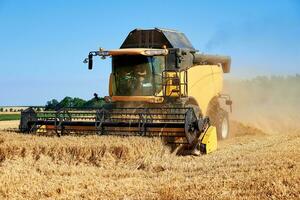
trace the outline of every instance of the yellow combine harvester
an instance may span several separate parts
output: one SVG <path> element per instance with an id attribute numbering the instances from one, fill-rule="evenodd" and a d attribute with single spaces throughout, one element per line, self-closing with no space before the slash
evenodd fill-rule
<path id="1" fill-rule="evenodd" d="M 229 96 L 222 94 L 223 74 L 230 72 L 230 57 L 207 55 L 198 53 L 183 33 L 175 31 L 155 28 L 148 30 L 135 29 L 131 31 L 119 49 L 91 51 L 84 62 L 88 64 L 88 68 L 92 69 L 94 55 L 103 58 L 112 57 L 112 72 L 109 79 L 109 96 L 105 97 L 107 104 L 101 108 L 78 109 L 67 108 L 56 111 L 37 112 L 30 108 L 22 112 L 20 127 L 21 132 L 55 132 L 59 135 L 80 132 L 95 132 L 101 135 L 146 136 L 157 136 L 164 137 L 168 143 L 183 143 L 192 148 L 194 154 L 208 153 L 217 149 L 217 138 L 224 139 L 229 136 L 229 128 L 228 113 L 222 105 L 232 105 Z"/>

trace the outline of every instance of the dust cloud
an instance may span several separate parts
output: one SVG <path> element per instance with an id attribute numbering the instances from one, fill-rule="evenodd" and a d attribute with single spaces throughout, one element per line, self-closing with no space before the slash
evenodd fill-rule
<path id="1" fill-rule="evenodd" d="M 293 76 L 274 76 L 270 77 L 260 76 L 252 79 L 244 80 L 225 80 L 224 92 L 230 94 L 233 101 L 233 111 L 231 115 L 231 119 L 245 123 L 256 127 L 268 133 L 275 133 L 294 132 L 300 129 L 300 106 L 299 102 L 300 98 L 300 75 Z"/>

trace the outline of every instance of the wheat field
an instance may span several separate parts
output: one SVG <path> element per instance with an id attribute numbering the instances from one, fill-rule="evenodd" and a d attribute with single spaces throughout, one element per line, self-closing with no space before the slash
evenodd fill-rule
<path id="1" fill-rule="evenodd" d="M 218 142 L 218 150 L 214 153 L 198 157 L 177 155 L 158 138 L 118 137 L 80 136 L 49 137 L 20 134 L 3 130 L 18 127 L 18 121 L 0 121 L 0 199 L 128 199 L 246 199 L 300 199 L 300 139 L 299 91 L 294 83 L 289 79 L 278 81 L 278 77 L 275 81 L 266 79 L 251 81 L 240 81 L 232 83 L 227 89 L 234 100 L 234 108 L 231 118 L 237 120 L 231 122 L 231 139 Z"/>
<path id="2" fill-rule="evenodd" d="M 219 142 L 218 152 L 198 157 L 177 155 L 159 139 L 133 137 L 129 138 L 102 136 L 87 136 L 83 137 L 65 136 L 60 138 L 26 135 L 2 131 L 0 133 L 0 199 L 300 199 L 300 172 L 299 168 L 300 154 L 300 132 L 296 131 L 288 133 L 276 134 L 265 133 L 258 129 L 236 122 L 232 122 L 232 132 L 236 135 L 228 140 Z M 1 124 L 2 127 L 12 127 L 18 124 L 8 124 Z"/>

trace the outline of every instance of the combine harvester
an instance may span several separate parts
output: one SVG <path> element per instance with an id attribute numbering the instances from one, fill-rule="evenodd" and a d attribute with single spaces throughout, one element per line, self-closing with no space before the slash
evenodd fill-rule
<path id="1" fill-rule="evenodd" d="M 119 49 L 91 51 L 85 61 L 91 71 L 93 64 L 93 57 L 98 56 L 104 59 L 108 57 L 112 57 L 112 72 L 109 79 L 109 96 L 105 97 L 106 103 L 102 108 L 79 109 L 75 108 L 65 108 L 55 111 L 48 111 L 36 112 L 32 107 L 21 113 L 20 131 L 25 133 L 36 132 L 40 134 L 54 132 L 58 135 L 95 132 L 100 135 L 136 136 L 163 137 L 168 143 L 183 144 L 191 149 L 193 154 L 208 153 L 217 149 L 217 139 L 226 139 L 229 135 L 229 127 L 228 112 L 223 108 L 227 105 L 231 107 L 232 103 L 228 95 L 222 94 L 223 74 L 230 72 L 230 57 L 199 54 L 184 34 L 176 31 L 156 28 L 148 30 L 136 29 L 131 31 Z"/>

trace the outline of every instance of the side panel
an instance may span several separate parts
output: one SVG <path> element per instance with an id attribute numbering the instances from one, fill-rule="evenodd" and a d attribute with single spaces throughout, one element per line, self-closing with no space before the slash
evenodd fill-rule
<path id="1" fill-rule="evenodd" d="M 216 94 L 220 94 L 222 92 L 223 88 L 223 70 L 221 66 L 216 65 L 212 65 L 213 76 L 213 80 L 215 85 L 215 90 Z"/>
<path id="2" fill-rule="evenodd" d="M 221 93 L 221 92 L 223 85 L 223 77 L 222 68 L 217 65 L 197 65 L 199 66 L 194 66 L 188 70 L 188 95 L 194 97 L 197 101 L 201 110 L 204 115 L 206 114 L 208 105 L 211 99 L 215 96 Z"/>

